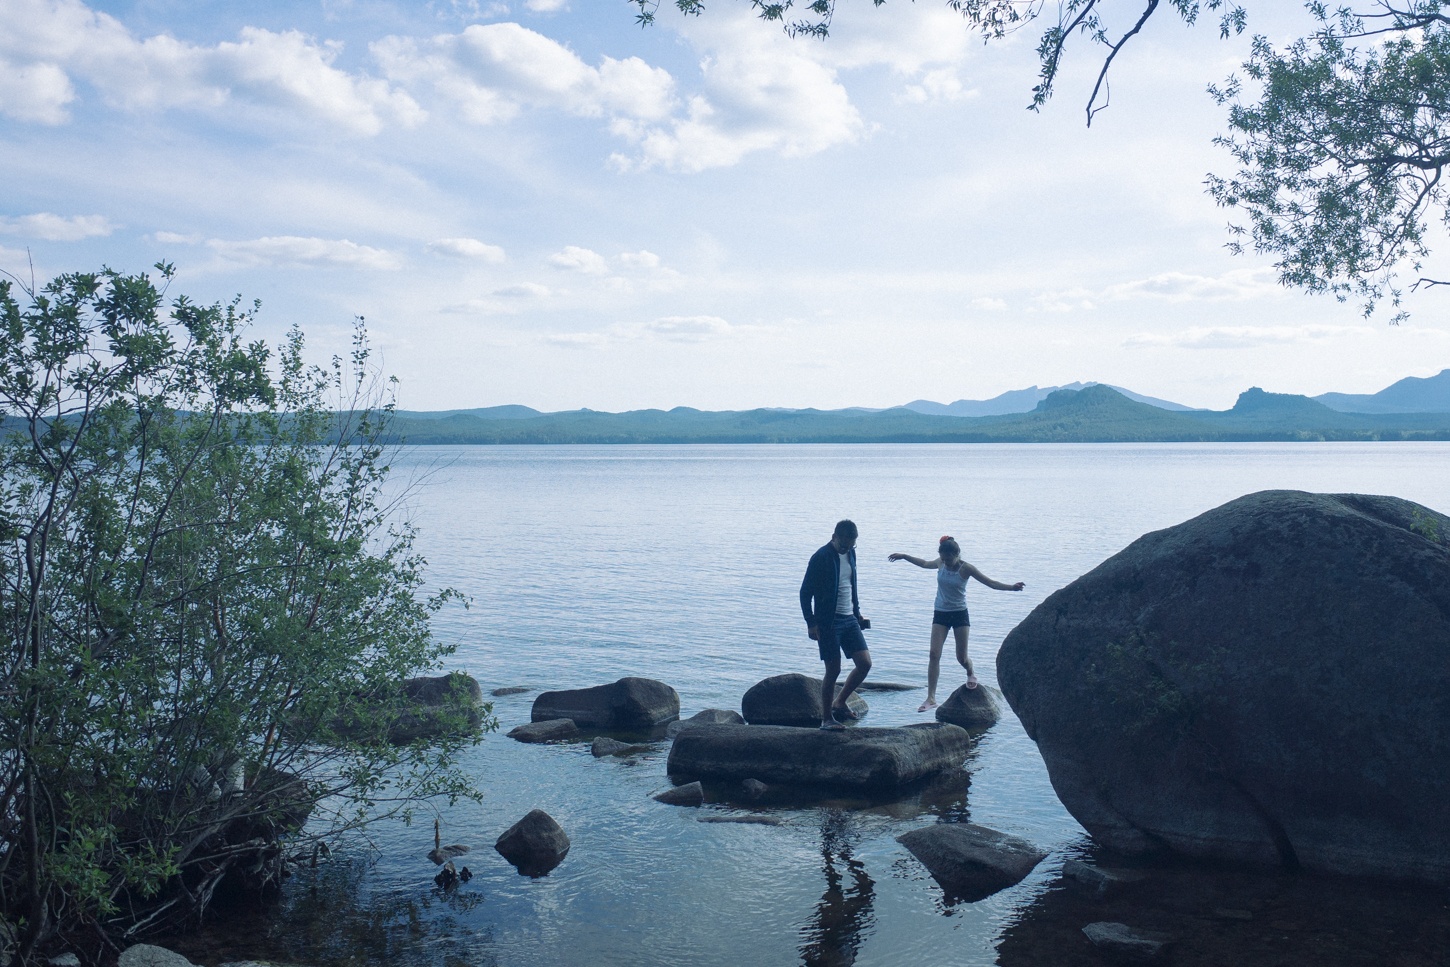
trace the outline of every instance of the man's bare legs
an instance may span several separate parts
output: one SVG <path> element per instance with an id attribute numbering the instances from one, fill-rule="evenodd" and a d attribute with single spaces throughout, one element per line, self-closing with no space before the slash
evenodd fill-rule
<path id="1" fill-rule="evenodd" d="M 926 712 L 938 705 L 935 698 L 939 677 L 941 660 L 947 628 L 943 625 L 932 624 L 928 670 L 928 694 L 926 699 L 919 708 L 918 712 Z"/>
<path id="2" fill-rule="evenodd" d="M 847 707 L 846 703 L 849 697 L 865 679 L 872 666 L 872 660 L 868 649 L 861 649 L 851 656 L 854 666 L 837 695 L 835 687 L 841 668 L 840 657 L 826 662 L 821 692 L 823 715 L 822 725 L 825 727 L 834 722 L 833 710 Z"/>
<path id="3" fill-rule="evenodd" d="M 977 688 L 979 684 L 974 672 L 968 653 L 969 626 L 963 625 L 954 629 L 956 642 L 956 656 L 958 661 L 967 672 L 967 688 L 972 689 Z"/>

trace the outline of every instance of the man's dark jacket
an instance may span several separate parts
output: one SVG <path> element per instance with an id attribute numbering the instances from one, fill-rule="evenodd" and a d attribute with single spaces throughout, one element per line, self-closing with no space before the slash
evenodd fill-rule
<path id="1" fill-rule="evenodd" d="M 817 627 L 822 640 L 831 641 L 834 637 L 834 621 L 836 613 L 839 583 L 839 555 L 833 543 L 829 542 L 814 553 L 809 562 L 800 590 L 800 602 L 803 615 L 808 627 Z M 857 586 L 857 569 L 855 549 L 846 552 L 851 565 L 852 613 L 859 619 L 860 613 Z"/>

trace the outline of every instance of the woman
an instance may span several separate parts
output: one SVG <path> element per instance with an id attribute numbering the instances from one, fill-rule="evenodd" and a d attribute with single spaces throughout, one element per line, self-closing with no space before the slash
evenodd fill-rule
<path id="1" fill-rule="evenodd" d="M 941 656 L 948 628 L 954 630 L 957 660 L 967 671 L 967 686 L 970 690 L 979 686 L 967 651 L 969 620 L 965 597 L 967 579 L 973 578 L 993 589 L 1004 591 L 1022 591 L 1025 586 L 1023 582 L 1009 585 L 988 578 L 972 565 L 960 559 L 960 546 L 950 535 L 940 538 L 938 556 L 930 561 L 897 552 L 888 556 L 889 561 L 905 560 L 922 568 L 937 571 L 938 588 L 934 608 L 928 671 L 928 695 L 917 711 L 924 712 L 937 707 L 936 694 Z"/>

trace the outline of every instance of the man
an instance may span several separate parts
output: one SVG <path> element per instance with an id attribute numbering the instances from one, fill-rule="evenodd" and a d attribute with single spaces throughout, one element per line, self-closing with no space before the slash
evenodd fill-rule
<path id="1" fill-rule="evenodd" d="M 836 524 L 831 540 L 811 556 L 800 590 L 800 603 L 810 638 L 818 643 L 820 657 L 826 666 L 822 684 L 822 730 L 842 730 L 842 721 L 858 718 L 847 706 L 848 698 L 864 680 L 871 667 L 871 658 L 862 631 L 870 623 L 860 615 L 855 548 L 859 530 L 851 520 L 842 520 Z M 835 687 L 840 672 L 842 651 L 855 663 L 839 695 L 835 695 Z"/>

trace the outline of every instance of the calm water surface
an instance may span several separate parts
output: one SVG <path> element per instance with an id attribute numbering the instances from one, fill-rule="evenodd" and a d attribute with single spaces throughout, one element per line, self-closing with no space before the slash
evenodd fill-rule
<path id="1" fill-rule="evenodd" d="M 394 461 L 396 480 L 414 484 L 408 502 L 433 579 L 472 595 L 473 607 L 444 612 L 436 631 L 458 645 L 455 663 L 491 688 L 517 684 L 537 690 L 591 686 L 631 675 L 661 679 L 678 689 L 685 717 L 706 707 L 738 708 L 742 692 L 763 676 L 820 671 L 798 611 L 797 590 L 806 560 L 842 516 L 859 523 L 860 595 L 878 680 L 923 684 L 935 575 L 885 558 L 893 550 L 931 558 L 939 535 L 956 535 L 968 560 L 998 581 L 1027 583 L 1021 594 L 970 586 L 971 650 L 982 680 L 995 685 L 994 655 L 1004 635 L 1042 599 L 1148 531 L 1172 525 L 1245 493 L 1274 488 L 1393 494 L 1450 511 L 1450 444 L 736 446 L 420 448 Z M 1086 835 L 1055 798 L 1036 750 L 1011 713 L 980 742 L 960 781 L 898 802 L 854 808 L 826 802 L 779 810 L 782 826 L 700 823 L 702 813 L 739 813 L 733 807 L 672 808 L 650 799 L 666 786 L 666 744 L 632 760 L 593 759 L 586 743 L 530 747 L 493 734 L 466 758 L 487 799 L 442 813 L 444 842 L 468 843 L 473 881 L 448 896 L 433 888 L 431 821 L 377 829 L 371 849 L 294 882 L 265 930 L 237 941 L 233 953 L 256 957 L 258 946 L 298 959 L 430 964 L 992 964 L 1004 940 L 1057 881 L 1063 860 L 1087 848 Z M 1053 854 L 1024 883 L 980 903 L 952 905 L 894 837 L 925 823 L 967 819 L 1028 838 Z M 569 858 L 545 879 L 522 878 L 491 849 L 497 835 L 534 807 L 550 812 L 573 840 Z M 920 691 L 866 694 L 874 727 L 919 721 Z M 496 699 L 501 733 L 528 720 L 533 694 Z M 943 664 L 943 697 L 965 678 L 948 655 Z"/>

